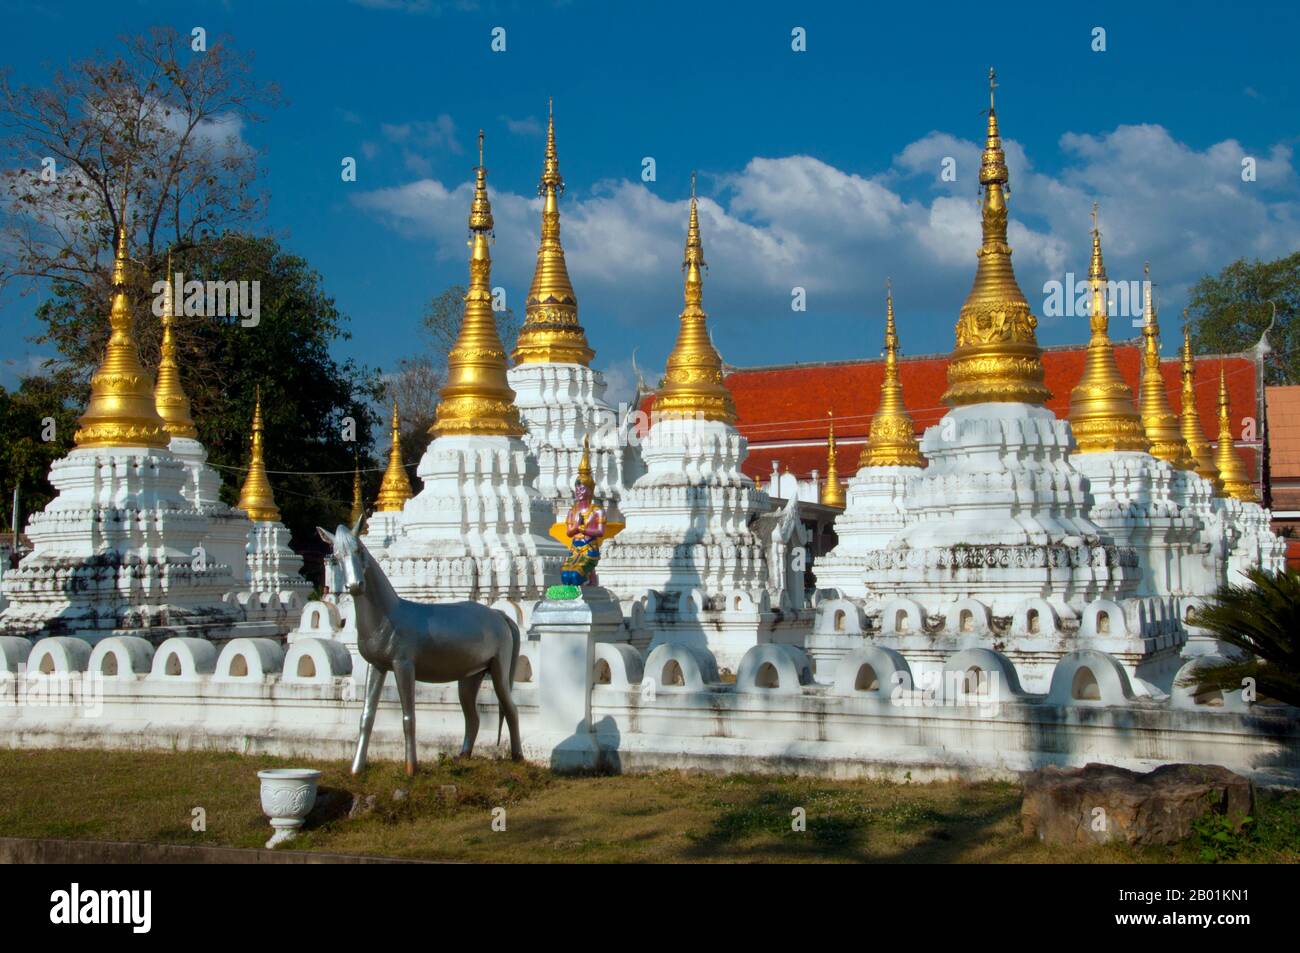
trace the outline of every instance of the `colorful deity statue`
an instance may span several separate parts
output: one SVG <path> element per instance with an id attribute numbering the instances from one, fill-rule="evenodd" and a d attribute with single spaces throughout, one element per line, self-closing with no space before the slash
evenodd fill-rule
<path id="1" fill-rule="evenodd" d="M 584 452 L 580 462 L 574 489 L 575 499 L 566 519 L 565 530 L 570 552 L 561 566 L 561 583 L 567 586 L 581 586 L 590 583 L 600 558 L 599 546 L 606 533 L 605 509 L 594 500 L 595 483 L 591 468 L 588 442 L 584 438 Z"/>

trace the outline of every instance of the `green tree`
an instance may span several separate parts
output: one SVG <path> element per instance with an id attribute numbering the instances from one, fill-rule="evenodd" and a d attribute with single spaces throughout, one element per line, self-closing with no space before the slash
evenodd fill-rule
<path id="1" fill-rule="evenodd" d="M 1241 650 L 1245 654 L 1224 664 L 1196 669 L 1186 681 L 1200 692 L 1236 690 L 1242 688 L 1244 679 L 1254 679 L 1259 695 L 1300 707 L 1300 573 L 1290 570 L 1273 575 L 1258 569 L 1247 571 L 1248 585 L 1229 584 L 1219 589 L 1212 601 L 1193 615 L 1193 624 L 1209 630 L 1214 637 Z"/>
<path id="2" fill-rule="evenodd" d="M 259 283 L 260 313 L 256 325 L 246 327 L 240 317 L 178 316 L 176 324 L 178 359 L 200 438 L 224 479 L 223 499 L 235 503 L 247 463 L 255 390 L 261 388 L 266 434 L 266 463 L 284 520 L 299 550 L 317 550 L 315 525 L 333 526 L 345 520 L 351 505 L 353 466 L 374 467 L 373 438 L 382 386 L 379 375 L 350 361 L 338 362 L 330 354 L 331 344 L 349 338 L 347 320 L 324 289 L 320 275 L 302 258 L 283 250 L 273 238 L 228 233 L 176 256 L 172 266 L 189 280 L 239 280 Z M 62 395 L 69 405 L 81 408 L 88 395 L 88 381 L 108 338 L 107 301 L 94 301 L 80 285 L 55 281 L 55 296 L 37 309 L 46 329 L 40 340 L 54 344 L 67 361 Z M 145 364 L 157 366 L 160 325 L 146 297 L 137 308 L 136 332 Z M 378 486 L 378 473 L 366 473 L 365 492 L 369 500 Z M 150 276 L 133 275 L 135 286 L 150 285 Z"/>
<path id="3" fill-rule="evenodd" d="M 1227 353 L 1247 350 L 1254 346 L 1273 319 L 1273 310 L 1276 305 L 1276 324 L 1268 335 L 1274 351 L 1266 363 L 1267 384 L 1300 383 L 1300 281 L 1300 255 L 1299 251 L 1284 258 L 1268 262 L 1239 260 L 1228 265 L 1217 275 L 1204 277 L 1192 288 L 1189 306 L 1193 347 L 1199 353 Z"/>
<path id="4" fill-rule="evenodd" d="M 0 387 L 0 488 L 3 492 L 1 524 L 6 533 L 11 533 L 11 502 L 14 489 L 18 488 L 20 496 L 20 531 L 25 524 L 27 516 L 43 508 L 55 494 L 47 478 L 51 464 L 70 449 L 76 426 L 76 412 L 66 403 L 64 396 L 71 387 L 68 371 L 60 370 L 49 376 L 28 376 L 12 392 Z"/>

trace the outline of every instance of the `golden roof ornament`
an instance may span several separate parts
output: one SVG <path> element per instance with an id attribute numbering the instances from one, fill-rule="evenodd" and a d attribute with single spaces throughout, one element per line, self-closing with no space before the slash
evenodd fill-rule
<path id="1" fill-rule="evenodd" d="M 594 493 L 595 484 L 590 457 L 589 438 L 584 434 L 583 453 L 579 463 L 575 482 L 581 484 Z"/>
<path id="2" fill-rule="evenodd" d="M 1195 363 L 1192 353 L 1189 330 L 1184 323 L 1182 357 L 1182 413 L 1180 419 L 1180 429 L 1194 460 L 1197 474 L 1211 482 L 1216 492 L 1222 495 L 1222 482 L 1214 462 L 1214 450 L 1204 433 L 1196 403 L 1195 382 Z M 1183 317 L 1186 321 L 1186 310 Z"/>
<path id="3" fill-rule="evenodd" d="M 1097 218 L 1097 206 L 1094 202 L 1093 214 L 1092 251 L 1089 274 L 1091 296 L 1090 323 L 1091 335 L 1085 359 L 1085 368 L 1078 385 L 1072 390 L 1068 416 L 1079 453 L 1126 451 L 1147 452 L 1151 447 L 1130 388 L 1119 372 L 1108 330 L 1107 278 L 1103 262 Z"/>
<path id="4" fill-rule="evenodd" d="M 860 456 L 858 467 L 900 466 L 924 467 L 926 462 L 920 452 L 913 421 L 905 406 L 898 367 L 898 337 L 896 329 L 891 286 L 887 283 L 885 338 L 885 362 L 880 403 L 872 420 L 869 438 Z"/>
<path id="5" fill-rule="evenodd" d="M 845 492 L 843 486 L 839 483 L 833 419 L 833 411 L 827 411 L 830 419 L 827 447 L 827 463 L 826 478 L 819 494 L 819 502 L 824 506 L 840 508 L 845 508 Z"/>
<path id="6" fill-rule="evenodd" d="M 1218 444 L 1215 455 L 1215 463 L 1220 475 L 1224 495 L 1246 502 L 1257 502 L 1257 497 L 1243 461 L 1235 449 L 1229 410 L 1229 400 L 1224 369 L 1221 362 L 1218 405 L 1219 409 L 1219 425 Z"/>
<path id="7" fill-rule="evenodd" d="M 688 229 L 683 266 L 685 307 L 681 313 L 679 333 L 674 347 L 667 361 L 665 373 L 653 404 L 653 412 L 661 415 L 691 417 L 734 424 L 737 418 L 732 396 L 725 385 L 721 359 L 708 334 L 706 314 L 702 307 L 702 274 L 705 269 L 699 225 L 695 175 L 693 171 Z"/>
<path id="8" fill-rule="evenodd" d="M 402 510 L 406 501 L 413 496 L 412 486 L 404 464 L 400 442 L 400 434 L 398 404 L 394 400 L 391 422 L 391 444 L 387 465 L 376 501 L 375 511 L 380 512 L 397 512 Z"/>
<path id="9" fill-rule="evenodd" d="M 951 407 L 986 402 L 1019 402 L 1042 406 L 1051 395 L 1044 383 L 1044 374 L 1035 333 L 1037 320 L 1017 283 L 1011 263 L 1012 250 L 1007 242 L 1009 179 L 994 106 L 995 72 L 989 69 L 990 96 L 986 143 L 979 175 L 982 194 L 982 245 L 977 254 L 978 264 L 973 286 L 960 312 L 955 331 L 956 345 L 948 367 L 948 389 L 942 400 Z"/>
<path id="10" fill-rule="evenodd" d="M 129 299 L 127 269 L 128 258 L 125 199 L 121 208 L 122 222 L 118 229 L 112 278 L 111 331 L 101 363 L 91 378 L 91 394 L 74 439 L 77 447 L 166 448 L 170 439 L 155 402 L 153 378 L 141 363 L 137 345 L 133 337 L 134 319 Z"/>
<path id="11" fill-rule="evenodd" d="M 168 253 L 165 299 L 161 319 L 163 335 L 161 346 L 161 354 L 154 394 L 156 408 L 170 437 L 197 438 L 197 430 L 191 415 L 191 403 L 183 388 L 181 380 L 174 334 L 174 318 L 171 253 Z"/>
<path id="12" fill-rule="evenodd" d="M 237 507 L 245 512 L 250 520 L 256 522 L 279 522 L 280 515 L 266 471 L 264 460 L 264 427 L 260 401 L 260 386 L 256 392 L 254 413 L 252 427 L 250 462 Z"/>
<path id="13" fill-rule="evenodd" d="M 539 363 L 566 363 L 587 366 L 594 356 L 579 322 L 576 296 L 569 277 L 560 237 L 560 219 L 558 200 L 564 189 L 556 148 L 552 107 L 549 112 L 544 167 L 538 190 L 543 199 L 541 238 L 534 275 L 525 306 L 525 320 L 512 356 L 516 364 Z"/>
<path id="14" fill-rule="evenodd" d="M 1174 412 L 1170 403 L 1161 369 L 1158 319 L 1150 280 L 1148 263 L 1144 268 L 1143 368 L 1140 389 L 1140 410 L 1144 427 L 1151 444 L 1151 454 L 1181 470 L 1195 470 L 1195 461 L 1183 436 L 1178 416 Z"/>
<path id="15" fill-rule="evenodd" d="M 479 130 L 479 164 L 475 167 L 476 181 L 469 222 L 471 234 L 470 283 L 465 296 L 462 321 L 458 337 L 448 356 L 447 384 L 441 390 L 435 421 L 429 430 L 435 437 L 463 435 L 522 436 L 524 431 L 506 375 L 506 357 L 492 309 L 490 239 L 494 224 L 486 186 L 486 169 L 483 163 L 483 133 Z"/>
<path id="16" fill-rule="evenodd" d="M 363 497 L 361 475 L 358 462 L 354 466 L 353 496 L 348 526 L 358 527 L 365 514 L 365 507 Z"/>

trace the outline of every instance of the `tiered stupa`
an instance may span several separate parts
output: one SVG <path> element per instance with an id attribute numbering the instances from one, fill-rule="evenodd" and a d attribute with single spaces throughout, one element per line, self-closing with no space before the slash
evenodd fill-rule
<path id="1" fill-rule="evenodd" d="M 598 571 L 600 582 L 621 599 L 635 642 L 676 642 L 710 649 L 721 667 L 734 669 L 745 651 L 761 641 L 801 642 L 811 620 L 803 606 L 802 571 L 790 548 L 782 566 L 768 561 L 787 551 L 783 540 L 761 534 L 758 523 L 772 509 L 769 498 L 741 471 L 748 443 L 735 427 L 736 409 L 724 382 L 722 360 L 709 337 L 702 299 L 704 261 L 693 175 L 688 228 L 683 269 L 685 307 L 681 313 L 679 334 L 653 404 L 650 427 L 641 443 L 641 457 L 647 469 L 623 495 L 624 530 L 606 545 Z M 775 521 L 767 528 L 775 532 L 790 521 Z"/>
<path id="2" fill-rule="evenodd" d="M 534 274 L 525 305 L 525 320 L 512 356 L 515 364 L 507 376 L 525 431 L 524 439 L 538 464 L 537 491 L 551 502 L 557 518 L 562 518 L 572 503 L 574 482 L 585 439 L 589 439 L 594 456 L 595 497 L 603 502 L 612 517 L 618 519 L 618 504 L 623 492 L 624 455 L 630 451 L 618 437 L 618 413 L 605 402 L 606 383 L 602 374 L 589 366 L 594 355 L 579 321 L 577 299 L 569 277 L 560 235 L 559 197 L 564 191 L 555 140 L 553 112 L 548 118 L 545 159 L 538 191 L 542 199 L 541 235 Z"/>
<path id="3" fill-rule="evenodd" d="M 865 584 L 865 571 L 874 551 L 883 549 L 907 524 L 905 500 L 910 482 L 925 464 L 917 442 L 913 421 L 904 404 L 898 366 L 899 344 L 891 287 L 887 292 L 884 343 L 884 363 L 880 402 L 872 420 L 868 440 L 860 454 L 858 472 L 849 480 L 845 510 L 835 521 L 837 547 L 816 560 L 813 567 L 819 589 L 835 589 L 841 595 L 867 601 L 872 596 Z"/>
<path id="4" fill-rule="evenodd" d="M 1285 568 L 1285 542 L 1270 531 L 1271 514 L 1261 506 L 1243 460 L 1236 451 L 1233 424 L 1229 412 L 1228 386 L 1222 363 L 1220 369 L 1218 403 L 1218 440 L 1214 459 L 1222 484 L 1223 496 L 1216 501 L 1226 523 L 1227 581 L 1237 584 L 1246 583 L 1244 574 L 1248 569 L 1259 567 L 1271 572 L 1278 572 Z"/>
<path id="5" fill-rule="evenodd" d="M 1091 303 L 1090 319 L 1091 335 L 1085 372 L 1071 395 L 1069 418 L 1078 446 L 1071 462 L 1088 478 L 1091 520 L 1118 546 L 1136 549 L 1138 573 L 1133 586 L 1121 590 L 1127 595 L 1161 597 L 1184 592 L 1183 572 L 1198 532 L 1198 520 L 1181 505 L 1187 495 L 1185 475 L 1175 470 L 1170 461 L 1153 454 L 1157 445 L 1164 457 L 1182 461 L 1186 454 L 1175 426 L 1171 435 L 1164 411 L 1168 405 L 1159 368 L 1159 349 L 1149 280 L 1144 284 L 1147 290 L 1145 327 L 1148 368 L 1143 377 L 1141 405 L 1147 413 L 1140 412 L 1128 385 L 1120 375 L 1109 334 L 1109 294 L 1094 203 L 1091 264 L 1089 272 Z M 1176 615 L 1176 607 L 1160 605 L 1154 615 Z M 1154 353 L 1154 372 L 1149 366 Z"/>
<path id="6" fill-rule="evenodd" d="M 192 478 L 187 465 L 167 448 L 171 437 L 155 403 L 152 375 L 142 366 L 133 333 L 134 319 L 129 297 L 127 233 L 124 225 L 118 229 L 112 279 L 111 332 L 102 361 L 91 380 L 91 396 L 75 437 L 76 448 L 53 464 L 49 477 L 57 494 L 42 512 L 33 515 L 26 530 L 34 549 L 3 580 L 8 605 L 0 617 L 0 634 L 77 634 L 93 640 L 121 629 L 159 639 L 176 633 L 225 637 L 237 614 L 221 598 L 232 585 L 231 569 L 203 547 L 210 521 L 186 496 Z"/>
<path id="7" fill-rule="evenodd" d="M 170 439 L 168 445 L 171 452 L 187 465 L 190 478 L 184 491 L 186 499 L 209 519 L 208 534 L 202 543 L 209 559 L 220 565 L 230 565 L 234 588 L 242 588 L 247 582 L 246 547 L 251 526 L 249 520 L 220 499 L 221 477 L 207 462 L 208 452 L 198 438 L 198 432 L 192 416 L 190 400 L 183 386 L 175 336 L 174 292 L 170 254 L 161 319 L 163 332 L 160 360 L 154 394 L 156 408 Z"/>
<path id="8" fill-rule="evenodd" d="M 877 642 L 907 655 L 915 673 L 933 673 L 957 650 L 995 644 L 1016 663 L 1022 683 L 1039 689 L 1060 655 L 1084 644 L 1111 652 L 1133 670 L 1149 673 L 1153 654 L 1160 669 L 1177 667 L 1176 647 L 1138 631 L 1143 621 L 1116 602 L 1136 581 L 1137 551 L 1117 545 L 1088 518 L 1088 481 L 1071 463 L 1074 440 L 1069 424 L 1048 411 L 1034 316 L 1015 278 L 1007 236 L 1009 179 L 993 96 L 992 70 L 986 142 L 980 170 L 982 238 L 974 284 L 955 325 L 956 346 L 948 369 L 947 416 L 926 431 L 920 447 L 929 465 L 909 482 L 903 502 L 905 527 L 883 547 L 869 551 L 862 579 L 868 598 L 861 600 Z M 825 612 L 847 611 L 832 599 L 821 606 Z"/>
<path id="9" fill-rule="evenodd" d="M 1189 329 L 1184 323 L 1181 362 L 1182 400 L 1180 422 L 1181 433 L 1193 458 L 1196 473 L 1211 483 L 1216 494 L 1222 492 L 1222 481 L 1217 467 L 1214 462 L 1214 448 L 1206 436 L 1201 423 L 1196 401 L 1195 363 L 1192 352 Z M 1183 318 L 1186 322 L 1186 311 Z"/>
<path id="10" fill-rule="evenodd" d="M 834 427 L 833 412 L 827 412 L 830 419 L 827 444 L 827 467 L 825 481 L 819 490 L 819 503 L 825 506 L 842 509 L 845 505 L 845 494 L 844 489 L 839 480 L 837 454 Z"/>
<path id="11" fill-rule="evenodd" d="M 398 404 L 394 400 L 390 429 L 390 447 L 387 464 L 373 512 L 367 521 L 363 540 L 372 553 L 382 555 L 400 533 L 401 514 L 405 504 L 414 495 L 403 457 L 400 442 L 400 428 Z"/>
<path id="12" fill-rule="evenodd" d="M 249 465 L 236 508 L 244 512 L 252 524 L 247 540 L 248 590 L 238 595 L 251 611 L 257 610 L 278 615 L 301 608 L 301 598 L 312 586 L 300 573 L 304 561 L 290 547 L 290 531 L 280 520 L 280 514 L 266 470 L 264 456 L 264 426 L 260 396 L 258 387 L 252 424 Z"/>
<path id="13" fill-rule="evenodd" d="M 490 242 L 493 224 L 482 154 L 483 134 L 479 134 L 479 159 L 469 224 L 471 235 L 470 279 L 459 336 L 448 357 L 448 374 L 431 432 L 435 436 L 417 467 L 424 488 L 402 508 L 401 533 L 381 559 L 396 590 L 407 599 L 426 602 L 473 599 L 491 604 L 502 602 L 526 626 L 535 602 L 543 597 L 548 586 L 557 583 L 565 548 L 548 534 L 555 518 L 554 504 L 536 492 L 537 465 L 524 441 L 525 430 L 507 378 L 506 359 L 492 310 Z"/>

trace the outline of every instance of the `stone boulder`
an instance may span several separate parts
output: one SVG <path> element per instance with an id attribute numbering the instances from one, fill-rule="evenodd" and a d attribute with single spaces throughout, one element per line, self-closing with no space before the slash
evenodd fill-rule
<path id="1" fill-rule="evenodd" d="M 1105 764 L 1091 764 L 1075 769 L 1047 767 L 1026 775 L 1021 815 L 1023 832 L 1051 844 L 1085 844 L 1119 842 L 1134 845 L 1168 845 L 1190 836 L 1195 821 L 1206 814 L 1216 813 L 1240 820 L 1254 811 L 1254 791 L 1249 780 L 1221 766 L 1188 764 L 1165 765 L 1145 774 Z"/>

